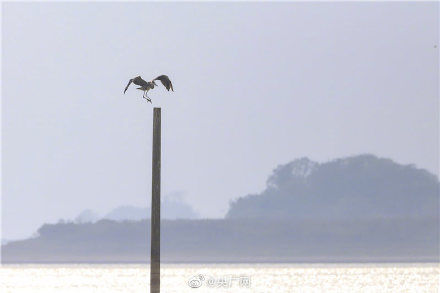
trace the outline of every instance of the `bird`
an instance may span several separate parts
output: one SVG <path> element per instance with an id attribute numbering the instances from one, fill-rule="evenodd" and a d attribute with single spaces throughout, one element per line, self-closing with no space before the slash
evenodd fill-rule
<path id="1" fill-rule="evenodd" d="M 138 89 L 144 91 L 143 98 L 148 100 L 147 101 L 151 103 L 152 103 L 151 99 L 149 98 L 147 94 L 149 90 L 153 89 L 153 88 L 158 85 L 154 82 L 157 80 L 161 81 L 161 82 L 169 92 L 170 88 L 173 92 L 174 91 L 173 86 L 168 76 L 166 75 L 161 75 L 148 82 L 141 78 L 141 76 L 137 76 L 129 80 L 128 84 L 127 85 L 124 90 L 124 95 L 131 83 L 133 83 L 136 85 L 141 86 L 136 89 Z"/>

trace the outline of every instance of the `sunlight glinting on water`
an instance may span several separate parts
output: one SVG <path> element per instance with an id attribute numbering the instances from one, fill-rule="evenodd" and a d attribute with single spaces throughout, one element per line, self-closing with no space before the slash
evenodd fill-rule
<path id="1" fill-rule="evenodd" d="M 315 264 L 311 265 L 287 264 L 163 264 L 161 272 L 161 284 L 162 292 L 253 292 L 388 292 L 439 292 L 440 270 L 438 264 Z M 0 267 L 0 293 L 50 293 L 55 292 L 72 293 L 76 292 L 113 293 L 149 292 L 149 269 L 147 265 L 82 265 L 5 265 Z"/>

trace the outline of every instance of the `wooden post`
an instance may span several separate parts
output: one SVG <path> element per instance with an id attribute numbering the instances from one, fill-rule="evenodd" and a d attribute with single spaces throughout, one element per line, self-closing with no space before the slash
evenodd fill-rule
<path id="1" fill-rule="evenodd" d="M 153 140 L 152 163 L 152 183 L 151 228 L 151 247 L 150 270 L 150 293 L 160 293 L 160 207 L 161 203 L 160 196 L 160 186 L 161 164 L 161 108 L 154 108 L 153 125 Z"/>

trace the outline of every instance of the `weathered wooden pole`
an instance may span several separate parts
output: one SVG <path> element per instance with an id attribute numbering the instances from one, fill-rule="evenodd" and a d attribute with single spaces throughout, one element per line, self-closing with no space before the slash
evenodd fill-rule
<path id="1" fill-rule="evenodd" d="M 160 207 L 161 203 L 160 194 L 161 158 L 161 108 L 154 108 L 153 123 L 153 140 L 152 163 L 152 189 L 151 222 L 151 247 L 150 270 L 150 293 L 160 293 L 160 217 Z"/>

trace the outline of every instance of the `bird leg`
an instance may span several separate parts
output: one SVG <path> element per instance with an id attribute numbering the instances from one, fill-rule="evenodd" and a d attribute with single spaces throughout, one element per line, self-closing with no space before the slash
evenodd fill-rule
<path id="1" fill-rule="evenodd" d="M 144 93 L 143 98 L 147 100 L 148 102 L 152 103 L 151 99 L 148 97 L 147 92 L 148 91 L 144 91 Z"/>

